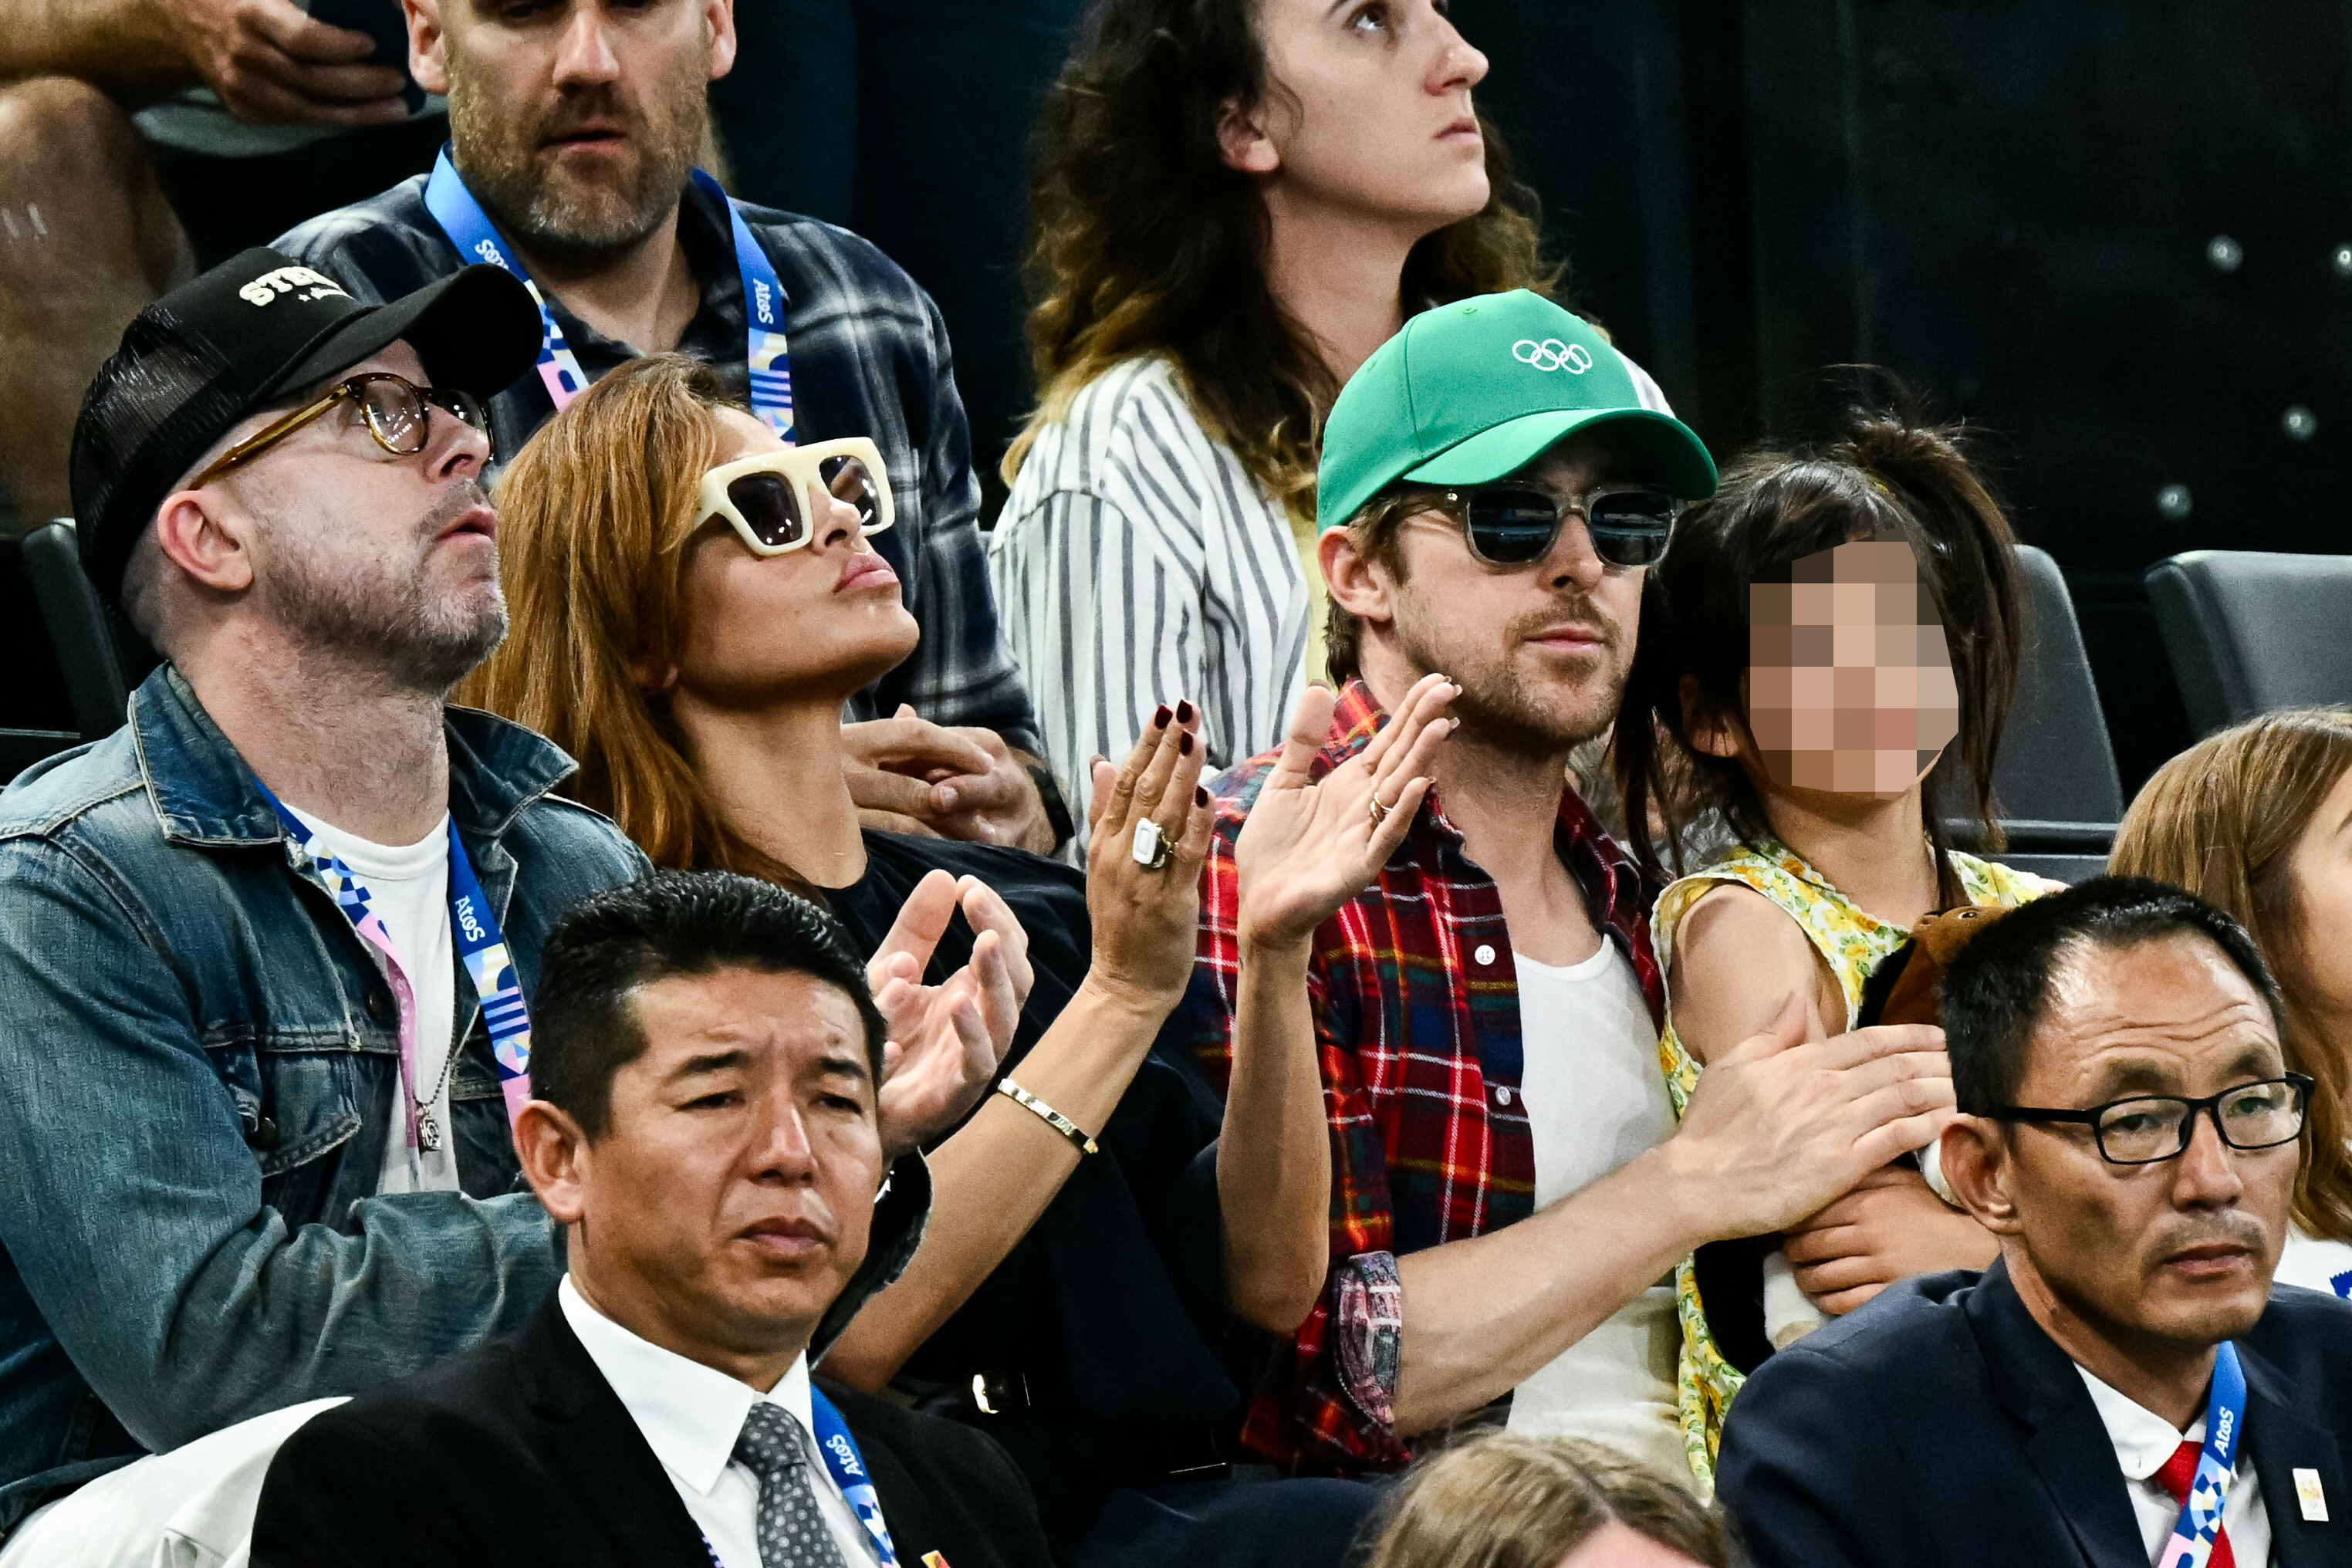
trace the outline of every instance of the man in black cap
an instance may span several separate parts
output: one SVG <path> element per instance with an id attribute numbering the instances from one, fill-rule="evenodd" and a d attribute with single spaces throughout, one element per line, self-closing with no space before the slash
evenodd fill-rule
<path id="1" fill-rule="evenodd" d="M 562 1273 L 561 1238 L 520 1180 L 507 1115 L 529 1100 L 529 1007 L 545 933 L 566 904 L 642 874 L 646 860 L 607 821 L 550 793 L 573 764 L 544 739 L 486 714 L 445 706 L 446 693 L 505 633 L 492 512 L 479 482 L 493 452 L 479 401 L 530 370 L 540 319 L 525 286 L 496 267 L 471 267 L 379 307 L 280 253 L 255 248 L 166 296 L 136 318 L 85 399 L 71 459 L 82 559 L 96 589 L 166 660 L 133 694 L 126 729 L 25 775 L 0 797 L 0 1538 L 57 1492 L 253 1416 L 401 1375 L 521 1323 Z M 882 1105 L 885 1144 L 897 1151 L 962 1109 L 929 1072 L 919 1089 Z M 928 993 L 903 982 L 884 991 L 895 1035 L 929 1058 Z M 67 1522 L 37 1515 L 0 1563 Z"/>

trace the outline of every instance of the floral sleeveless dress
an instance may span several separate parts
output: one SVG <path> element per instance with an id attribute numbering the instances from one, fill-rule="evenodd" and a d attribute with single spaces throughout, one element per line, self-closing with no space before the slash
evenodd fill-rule
<path id="1" fill-rule="evenodd" d="M 1727 859 L 1672 883 L 1658 899 L 1652 922 L 1653 940 L 1662 975 L 1670 973 L 1674 942 L 1680 921 L 1702 896 L 1726 881 L 1744 884 L 1761 893 L 1797 921 L 1837 977 L 1848 1005 L 1843 1027 L 1852 1028 L 1868 977 L 1907 939 L 1908 930 L 1877 921 L 1846 898 L 1820 873 L 1777 839 L 1768 837 L 1742 847 Z M 1683 1342 L 1678 1363 L 1678 1398 L 1685 1454 L 1702 1495 L 1710 1496 L 1723 1417 L 1745 1376 L 1719 1352 L 1709 1331 L 1690 1258 L 1675 1273 Z M 2011 907 L 2053 889 L 2054 883 L 1953 850 L 1950 858 L 1965 896 L 1971 903 Z M 1682 1117 L 1703 1069 L 1679 1042 L 1669 1017 L 1658 1047 L 1676 1118 Z"/>

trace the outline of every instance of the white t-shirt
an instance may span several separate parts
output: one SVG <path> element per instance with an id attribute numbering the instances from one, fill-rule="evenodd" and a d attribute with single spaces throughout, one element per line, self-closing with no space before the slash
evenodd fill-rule
<path id="1" fill-rule="evenodd" d="M 1533 1146 L 1538 1208 L 1558 1202 L 1670 1137 L 1675 1126 L 1657 1050 L 1658 1035 L 1631 963 L 1606 937 L 1591 959 L 1562 968 L 1516 955 L 1524 1055 L 1521 1089 Z M 1675 1368 L 1680 1342 L 1673 1289 L 1654 1285 L 1521 1384 L 1514 1394 L 1508 1429 L 1531 1436 L 1571 1436 L 1599 1441 L 1678 1478 L 1688 1473 L 1676 1415 Z"/>
<path id="2" fill-rule="evenodd" d="M 391 1102 L 391 1121 L 379 1190 L 383 1193 L 458 1189 L 446 1067 L 456 1025 L 456 959 L 448 906 L 448 820 L 446 814 L 431 834 L 412 846 L 388 847 L 356 837 L 298 808 L 294 814 L 315 833 L 320 847 L 340 858 L 357 877 L 398 952 L 416 1005 L 415 1087 L 397 1083 Z M 440 1150 L 421 1152 L 410 1147 L 406 1101 L 412 1091 L 420 1100 L 432 1094 L 425 1107 L 443 1132 Z"/>
<path id="3" fill-rule="evenodd" d="M 2176 1431 L 2160 1416 L 2140 1405 L 2077 1364 L 2077 1368 L 2114 1447 L 2149 1560 L 2152 1565 L 2180 1515 L 2181 1506 L 2156 1477 L 2183 1441 L 2203 1442 L 2206 1416 L 2200 1415 L 2186 1433 Z M 2228 1537 L 2235 1562 L 2246 1568 L 2264 1568 L 2273 1562 L 2271 1527 L 2249 1447 L 2240 1445 L 2235 1478 L 2223 1508 L 2222 1533 Z"/>

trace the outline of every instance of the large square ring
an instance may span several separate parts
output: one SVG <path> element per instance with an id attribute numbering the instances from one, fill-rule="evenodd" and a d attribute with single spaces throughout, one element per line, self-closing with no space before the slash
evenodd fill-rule
<path id="1" fill-rule="evenodd" d="M 1134 830 L 1131 850 L 1133 861 L 1148 869 L 1157 870 L 1165 867 L 1171 848 L 1157 821 L 1147 817 Z"/>

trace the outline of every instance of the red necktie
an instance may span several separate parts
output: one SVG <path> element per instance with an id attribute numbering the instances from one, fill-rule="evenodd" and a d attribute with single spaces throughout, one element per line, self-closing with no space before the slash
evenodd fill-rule
<path id="1" fill-rule="evenodd" d="M 2185 1507 L 2198 1466 L 2202 1447 L 2200 1443 L 2184 1441 L 2154 1477 L 2172 1496 L 2177 1505 Z M 2217 1535 L 2208 1561 L 2208 1568 L 2235 1568 L 2234 1554 L 2225 1529 Z"/>

